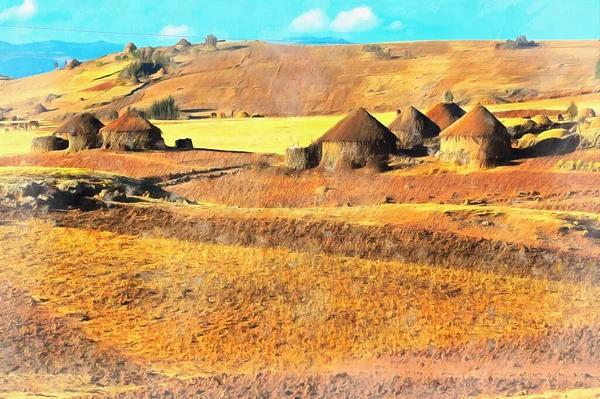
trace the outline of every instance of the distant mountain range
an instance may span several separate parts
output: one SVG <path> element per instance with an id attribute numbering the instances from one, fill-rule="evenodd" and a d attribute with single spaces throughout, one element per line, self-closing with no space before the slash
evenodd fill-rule
<path id="1" fill-rule="evenodd" d="M 290 44 L 307 45 L 326 45 L 347 44 L 353 44 L 353 43 L 341 38 L 333 37 L 292 37 L 287 39 Z"/>
<path id="2" fill-rule="evenodd" d="M 62 65 L 64 61 L 76 58 L 81 61 L 98 58 L 107 54 L 122 51 L 125 45 L 100 41 L 92 43 L 76 43 L 56 41 L 47 41 L 15 45 L 7 42 L 0 41 L 0 75 L 7 76 L 13 78 L 19 78 L 52 71 L 56 62 Z"/>

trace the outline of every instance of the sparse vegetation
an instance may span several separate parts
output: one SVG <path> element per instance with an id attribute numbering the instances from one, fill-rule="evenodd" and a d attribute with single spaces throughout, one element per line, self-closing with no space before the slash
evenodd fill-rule
<path id="1" fill-rule="evenodd" d="M 114 120 L 118 118 L 119 116 L 119 114 L 117 110 L 114 109 L 110 111 L 108 115 L 107 120 Z"/>
<path id="2" fill-rule="evenodd" d="M 212 47 L 216 47 L 218 42 L 218 39 L 214 34 L 210 34 L 206 36 L 205 41 L 205 46 Z"/>
<path id="3" fill-rule="evenodd" d="M 533 41 L 528 41 L 525 35 L 519 35 L 515 40 L 509 39 L 506 41 L 505 46 L 506 49 L 512 49 L 527 48 L 536 47 L 539 45 Z"/>
<path id="4" fill-rule="evenodd" d="M 180 108 L 176 103 L 174 97 L 170 96 L 168 98 L 154 102 L 145 112 L 145 117 L 150 119 L 163 120 L 175 120 L 180 118 L 181 114 Z"/>
<path id="5" fill-rule="evenodd" d="M 136 60 L 127 65 L 121 72 L 120 77 L 122 78 L 129 79 L 134 77 L 139 78 L 144 78 L 160 69 L 160 68 L 168 66 L 171 64 L 171 58 L 162 52 L 154 52 L 149 58 L 145 56 L 143 51 L 135 50 L 135 56 Z M 127 59 L 127 55 L 123 56 L 123 60 Z"/>
<path id="6" fill-rule="evenodd" d="M 362 49 L 363 52 L 367 53 L 371 53 L 375 55 L 380 58 L 388 59 L 391 58 L 391 51 L 389 48 L 385 49 L 379 45 L 375 44 L 365 44 Z"/>
<path id="7" fill-rule="evenodd" d="M 166 54 L 163 52 L 157 51 L 152 54 L 151 61 L 152 61 L 155 68 L 159 68 L 166 67 L 170 65 L 172 61 L 170 57 Z"/>
<path id="8" fill-rule="evenodd" d="M 454 97 L 452 92 L 449 90 L 444 93 L 444 101 L 447 102 L 452 102 L 454 101 Z"/>
<path id="9" fill-rule="evenodd" d="M 596 63 L 595 73 L 595 77 L 598 79 L 600 79 L 600 58 L 599 58 Z"/>
<path id="10" fill-rule="evenodd" d="M 125 67 L 121 72 L 119 77 L 127 79 L 135 77 L 138 78 L 147 76 L 147 72 L 144 70 L 143 63 L 138 60 L 132 62 Z"/>
<path id="11" fill-rule="evenodd" d="M 575 102 L 571 102 L 567 110 L 567 114 L 570 120 L 575 120 L 578 114 L 578 107 Z"/>

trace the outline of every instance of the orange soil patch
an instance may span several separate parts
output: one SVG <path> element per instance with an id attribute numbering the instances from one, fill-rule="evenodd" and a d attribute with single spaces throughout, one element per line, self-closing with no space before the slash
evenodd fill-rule
<path id="1" fill-rule="evenodd" d="M 273 156 L 260 154 L 210 151 L 203 150 L 131 153 L 121 153 L 98 150 L 89 150 L 74 154 L 67 154 L 60 152 L 44 154 L 32 154 L 0 157 L 0 166 L 32 166 L 91 169 L 116 173 L 135 178 L 166 176 L 197 171 L 238 167 L 271 161 Z"/>
<path id="2" fill-rule="evenodd" d="M 98 91 L 105 91 L 110 89 L 116 86 L 117 82 L 113 81 L 108 81 L 110 82 L 105 82 L 93 87 L 87 88 L 83 91 L 89 92 Z"/>

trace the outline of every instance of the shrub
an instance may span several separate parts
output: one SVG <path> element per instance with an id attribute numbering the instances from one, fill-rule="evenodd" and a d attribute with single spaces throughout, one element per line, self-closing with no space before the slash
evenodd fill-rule
<path id="1" fill-rule="evenodd" d="M 577 117 L 578 112 L 578 108 L 575 102 L 571 102 L 567 110 L 567 113 L 570 119 L 573 120 Z"/>
<path id="2" fill-rule="evenodd" d="M 181 114 L 180 109 L 175 100 L 171 95 L 168 98 L 154 102 L 145 112 L 147 118 L 151 119 L 162 120 L 174 120 L 179 118 Z"/>
<path id="3" fill-rule="evenodd" d="M 597 61 L 595 71 L 595 77 L 598 79 L 600 79 L 600 57 Z"/>
<path id="4" fill-rule="evenodd" d="M 136 50 L 133 56 L 138 59 L 131 63 L 121 71 L 120 77 L 127 79 L 134 77 L 145 77 L 150 74 L 154 73 L 161 68 L 171 65 L 172 60 L 168 55 L 162 52 L 156 52 L 148 59 L 146 59 L 143 52 Z M 122 57 L 125 60 L 127 56 L 126 55 Z"/>
<path id="5" fill-rule="evenodd" d="M 210 34 L 206 36 L 205 41 L 205 45 L 207 46 L 216 47 L 218 42 L 218 41 L 217 37 L 213 34 Z"/>
<path id="6" fill-rule="evenodd" d="M 114 120 L 118 118 L 119 116 L 118 111 L 116 110 L 111 110 L 108 115 L 107 119 L 110 120 Z"/>
<path id="7" fill-rule="evenodd" d="M 372 53 L 376 55 L 377 57 L 382 58 L 391 58 L 391 51 L 388 47 L 388 49 L 384 49 L 380 46 L 376 44 L 365 44 L 362 49 L 363 52 L 368 53 Z"/>
<path id="8" fill-rule="evenodd" d="M 169 56 L 162 52 L 156 52 L 152 55 L 151 60 L 155 67 L 162 68 L 160 67 L 165 67 L 171 64 L 171 59 Z"/>
<path id="9" fill-rule="evenodd" d="M 451 91 L 449 90 L 444 93 L 444 101 L 447 102 L 453 102 L 454 98 L 454 97 Z"/>
<path id="10" fill-rule="evenodd" d="M 140 77 L 145 75 L 143 68 L 143 63 L 140 61 L 136 61 L 132 62 L 123 69 L 120 74 L 120 77 L 127 79 L 135 77 Z"/>
<path id="11" fill-rule="evenodd" d="M 115 61 L 120 61 L 122 58 L 122 56 L 120 55 L 116 55 L 115 57 Z"/>
<path id="12" fill-rule="evenodd" d="M 95 66 L 97 67 L 101 67 L 105 65 L 104 64 L 102 61 L 98 60 L 95 62 Z"/>

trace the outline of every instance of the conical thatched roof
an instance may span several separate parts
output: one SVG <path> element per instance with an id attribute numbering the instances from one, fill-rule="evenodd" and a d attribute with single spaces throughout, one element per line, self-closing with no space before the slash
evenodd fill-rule
<path id="1" fill-rule="evenodd" d="M 161 130 L 147 120 L 141 117 L 135 112 L 130 112 L 125 113 L 101 129 L 102 131 L 122 133 L 145 132 L 153 131 L 162 134 Z"/>
<path id="2" fill-rule="evenodd" d="M 39 115 L 39 114 L 47 112 L 47 110 L 42 104 L 38 104 L 34 107 L 33 114 L 35 115 Z"/>
<path id="3" fill-rule="evenodd" d="M 483 105 L 478 105 L 458 121 L 443 131 L 440 135 L 443 138 L 455 137 L 488 138 L 499 137 L 510 141 L 511 137 L 508 133 L 506 127 L 489 111 Z"/>
<path id="4" fill-rule="evenodd" d="M 316 141 L 319 142 L 369 142 L 376 143 L 381 142 L 386 143 L 395 144 L 396 138 L 387 128 L 371 115 L 363 108 L 359 108 L 346 116 Z"/>
<path id="5" fill-rule="evenodd" d="M 137 46 L 132 42 L 129 42 L 124 49 L 124 53 L 129 54 L 136 50 L 137 50 Z"/>
<path id="6" fill-rule="evenodd" d="M 411 148 L 417 145 L 422 144 L 425 139 L 436 137 L 440 132 L 440 128 L 426 116 L 414 107 L 410 106 L 401 112 L 389 126 L 390 131 L 397 136 L 399 144 L 401 148 Z"/>
<path id="7" fill-rule="evenodd" d="M 131 111 L 125 113 L 121 116 L 100 130 L 103 140 L 103 148 L 121 150 L 133 150 L 164 149 L 165 146 L 161 130 L 147 120 L 143 118 L 136 113 Z"/>
<path id="8" fill-rule="evenodd" d="M 426 116 L 437 125 L 442 131 L 448 127 L 459 119 L 467 113 L 464 110 L 454 102 L 444 102 L 436 105 L 427 112 Z"/>
<path id="9" fill-rule="evenodd" d="M 61 135 L 70 134 L 71 136 L 90 135 L 97 135 L 99 132 L 105 125 L 93 115 L 89 113 L 82 113 L 84 114 L 79 114 L 72 117 L 54 132 L 55 135 Z"/>
<path id="10" fill-rule="evenodd" d="M 455 151 L 463 151 L 468 154 L 473 154 L 472 158 L 477 160 L 482 164 L 487 164 L 487 160 L 492 160 L 505 157 L 509 155 L 511 151 L 511 138 L 505 126 L 490 112 L 483 105 L 478 105 L 459 120 L 443 131 L 440 135 L 442 152 Z"/>

